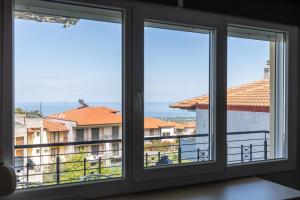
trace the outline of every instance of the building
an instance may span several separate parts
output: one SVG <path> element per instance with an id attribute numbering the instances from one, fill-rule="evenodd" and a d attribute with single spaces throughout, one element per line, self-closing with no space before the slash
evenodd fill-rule
<path id="1" fill-rule="evenodd" d="M 249 153 L 252 155 L 251 159 L 264 159 L 266 155 L 262 152 L 266 151 L 264 147 L 270 144 L 267 148 L 267 157 L 270 158 L 274 157 L 273 153 L 274 145 L 271 145 L 274 137 L 270 134 L 270 82 L 267 78 L 265 79 L 259 80 L 233 87 L 227 89 L 227 131 L 228 163 L 244 162 L 242 160 L 241 151 L 246 153 L 245 154 L 246 159 L 250 159 Z M 172 108 L 176 108 L 190 110 L 196 112 L 196 122 L 197 126 L 196 130 L 197 134 L 209 134 L 209 101 L 208 95 L 203 95 L 195 98 L 180 101 L 169 106 Z M 208 149 L 210 152 L 209 136 L 207 137 L 200 137 L 187 140 L 182 140 L 182 147 L 183 151 L 197 151 L 197 149 Z M 193 157 L 193 155 L 186 154 L 186 157 Z M 205 143 L 202 145 L 198 144 L 200 143 Z M 187 145 L 189 144 L 196 144 L 194 145 Z"/>
<path id="2" fill-rule="evenodd" d="M 227 132 L 247 131 L 269 130 L 269 120 L 270 116 L 269 111 L 270 103 L 270 99 L 269 78 L 260 80 L 244 84 L 234 87 L 228 88 L 227 93 Z M 196 112 L 197 134 L 203 134 L 208 133 L 208 114 L 209 100 L 208 95 L 204 95 L 197 97 L 181 101 L 180 101 L 169 106 L 172 108 L 177 108 L 189 110 L 192 110 Z"/>
<path id="3" fill-rule="evenodd" d="M 75 155 L 81 152 L 85 152 L 89 161 L 101 159 L 104 166 L 116 166 L 122 164 L 122 116 L 119 111 L 105 107 L 91 107 L 82 103 L 83 106 L 60 113 L 50 115 L 44 118 L 35 116 L 28 116 L 25 114 L 15 114 L 16 129 L 15 136 L 15 143 L 17 146 L 15 150 L 16 164 L 16 169 L 21 173 L 34 174 L 45 170 L 47 165 L 55 162 L 58 156 L 61 161 L 65 160 L 70 156 Z M 181 135 L 189 135 L 195 133 L 195 123 L 181 123 L 166 121 L 156 118 L 145 117 L 144 129 L 145 137 L 158 137 Z M 31 176 L 26 180 L 19 180 L 25 182 L 43 182 L 43 175 L 39 176 Z M 18 145 L 37 145 L 39 144 L 46 144 L 46 146 L 40 147 L 33 147 L 19 148 Z M 164 139 L 161 141 L 174 142 L 176 139 Z"/>

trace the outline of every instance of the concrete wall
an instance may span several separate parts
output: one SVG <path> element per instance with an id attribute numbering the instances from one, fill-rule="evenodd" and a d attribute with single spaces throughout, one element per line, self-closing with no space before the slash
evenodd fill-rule
<path id="1" fill-rule="evenodd" d="M 229 163 L 237 163 L 241 162 L 241 152 L 242 144 L 245 152 L 249 152 L 250 148 L 250 145 L 252 145 L 252 160 L 262 160 L 264 157 L 264 139 L 266 136 L 268 144 L 270 144 L 270 135 L 264 132 L 256 133 L 251 133 L 234 135 L 230 133 L 235 132 L 260 131 L 270 131 L 270 114 L 266 112 L 254 112 L 232 111 L 228 111 L 227 116 L 227 134 L 228 155 L 228 159 L 227 157 Z M 197 149 L 209 149 L 209 145 L 202 143 L 209 143 L 209 137 L 196 137 L 198 138 L 182 139 L 182 151 L 194 151 L 195 153 L 187 153 L 181 157 L 184 158 L 196 158 L 197 154 L 196 154 Z M 196 109 L 196 122 L 197 126 L 196 130 L 197 134 L 207 134 L 209 131 L 209 117 L 207 109 Z M 273 158 L 270 153 L 270 147 L 268 147 L 268 158 Z M 249 161 L 250 157 L 249 155 L 244 161 Z M 186 145 L 188 144 L 196 144 L 194 145 Z"/>
<path id="2" fill-rule="evenodd" d="M 227 114 L 227 132 L 249 131 L 268 130 L 270 130 L 270 114 L 266 112 L 255 112 L 233 111 L 228 111 Z M 208 133 L 209 126 L 208 111 L 207 109 L 198 109 L 197 108 L 196 113 L 197 134 L 204 134 Z"/>

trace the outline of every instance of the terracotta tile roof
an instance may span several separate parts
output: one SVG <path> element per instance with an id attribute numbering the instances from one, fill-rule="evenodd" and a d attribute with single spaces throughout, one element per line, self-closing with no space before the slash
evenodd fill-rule
<path id="1" fill-rule="evenodd" d="M 39 133 L 40 129 L 41 128 L 35 127 L 30 127 L 32 128 L 28 128 L 27 131 L 28 133 L 32 133 L 38 131 Z"/>
<path id="2" fill-rule="evenodd" d="M 55 114 L 48 116 L 48 118 L 52 118 L 65 120 L 72 121 L 76 122 L 78 126 L 97 125 L 117 124 L 121 124 L 122 122 L 122 115 L 117 112 L 119 111 L 116 110 L 104 107 L 86 107 L 82 108 L 78 108 L 67 111 L 66 111 L 62 113 Z"/>
<path id="3" fill-rule="evenodd" d="M 236 87 L 228 88 L 227 93 L 227 110 L 249 111 L 256 112 L 269 112 L 270 96 L 269 79 L 264 79 L 249 83 L 240 85 Z M 195 108 L 203 109 L 207 109 L 209 101 L 208 95 L 205 95 L 181 101 L 175 103 L 170 105 L 171 108 L 190 109 L 197 109 Z"/>
<path id="4" fill-rule="evenodd" d="M 155 129 L 163 127 L 172 127 L 174 126 L 173 122 L 171 122 L 163 121 L 157 118 L 153 118 L 145 117 L 144 120 L 144 128 L 147 129 Z"/>
<path id="5" fill-rule="evenodd" d="M 43 120 L 43 128 L 48 130 L 50 132 L 64 132 L 69 130 L 64 124 L 48 120 Z"/>
<path id="6" fill-rule="evenodd" d="M 196 126 L 196 124 L 191 122 L 192 123 L 181 123 L 168 121 L 164 121 L 160 119 L 156 118 L 153 118 L 145 117 L 144 122 L 144 128 L 147 129 L 155 129 L 167 127 L 173 127 L 177 129 L 191 128 L 195 128 Z"/>
<path id="7" fill-rule="evenodd" d="M 78 126 L 98 125 L 121 124 L 122 122 L 122 115 L 118 113 L 118 111 L 109 108 L 103 107 L 86 107 L 84 108 L 78 108 L 67 111 L 62 113 L 54 114 L 47 117 L 50 119 L 58 119 L 72 121 L 76 122 Z M 174 122 L 164 121 L 160 119 L 156 118 L 145 117 L 144 122 L 144 129 L 153 129 L 165 127 L 175 127 L 183 129 L 183 128 L 187 128 L 191 126 L 191 124 L 183 124 Z M 49 121 L 45 123 L 47 123 L 51 120 L 47 120 Z M 59 124 L 63 126 L 63 124 Z"/>

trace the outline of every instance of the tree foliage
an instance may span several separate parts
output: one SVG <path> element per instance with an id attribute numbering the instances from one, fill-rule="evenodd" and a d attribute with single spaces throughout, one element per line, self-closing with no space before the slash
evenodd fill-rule
<path id="1" fill-rule="evenodd" d="M 121 166 L 105 166 L 103 161 L 101 162 L 101 166 L 99 170 L 99 160 L 88 160 L 85 153 L 74 154 L 74 155 L 70 154 L 67 159 L 60 160 L 59 169 L 59 175 L 60 183 L 69 183 L 83 181 L 104 179 L 118 177 L 122 176 L 122 171 Z M 50 165 L 45 169 L 44 182 L 53 182 L 53 184 L 57 183 L 57 172 L 56 163 Z M 85 162 L 85 167 L 83 166 Z"/>
<path id="2" fill-rule="evenodd" d="M 35 110 L 27 111 L 21 108 L 17 107 L 16 109 L 15 107 L 15 113 L 18 114 L 23 114 L 28 118 L 35 118 L 39 117 L 39 118 L 43 117 L 42 113 L 38 110 Z"/>

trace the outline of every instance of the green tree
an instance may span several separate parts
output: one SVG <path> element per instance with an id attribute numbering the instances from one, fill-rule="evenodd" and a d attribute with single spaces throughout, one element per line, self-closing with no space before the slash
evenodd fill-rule
<path id="1" fill-rule="evenodd" d="M 99 161 L 91 161 L 87 159 L 85 163 L 86 165 L 86 176 L 84 176 L 84 162 L 87 157 L 86 153 L 80 152 L 82 153 L 71 155 L 73 154 L 67 155 L 69 157 L 65 160 L 61 160 L 59 165 L 60 169 L 60 173 L 59 175 L 60 179 L 60 183 L 69 183 L 83 181 L 85 177 L 89 177 L 88 180 L 95 180 L 119 177 L 122 175 L 122 170 L 120 166 L 112 166 L 106 167 L 101 161 L 101 176 L 99 176 Z M 50 182 L 54 184 L 56 183 L 57 176 L 56 163 L 46 166 L 44 177 L 44 182 Z"/>
<path id="2" fill-rule="evenodd" d="M 25 114 L 27 118 L 32 118 L 41 117 L 39 118 L 43 117 L 42 113 L 38 110 L 35 110 L 27 111 L 21 108 L 17 107 L 16 109 L 15 107 L 15 113 L 18 114 Z"/>

